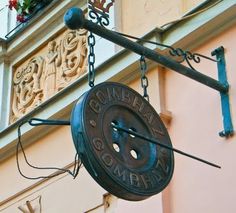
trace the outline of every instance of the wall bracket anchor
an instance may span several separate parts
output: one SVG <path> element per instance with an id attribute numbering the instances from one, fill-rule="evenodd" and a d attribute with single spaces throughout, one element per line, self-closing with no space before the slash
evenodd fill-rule
<path id="1" fill-rule="evenodd" d="M 234 132 L 232 122 L 230 109 L 229 92 L 230 91 L 224 92 L 220 91 L 221 102 L 221 106 L 223 121 L 223 128 L 224 128 L 219 134 L 219 136 L 223 137 L 227 137 L 232 136 Z M 220 46 L 222 47 L 220 47 L 216 49 L 212 52 L 212 56 L 216 56 L 217 60 L 218 76 L 219 82 L 225 85 L 229 86 L 227 79 L 226 70 L 226 65 L 225 58 L 224 47 Z"/>

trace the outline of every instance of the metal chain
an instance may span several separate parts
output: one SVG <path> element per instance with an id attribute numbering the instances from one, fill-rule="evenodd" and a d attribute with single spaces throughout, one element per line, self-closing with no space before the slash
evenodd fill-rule
<path id="1" fill-rule="evenodd" d="M 146 76 L 147 66 L 147 64 L 144 56 L 142 55 L 140 59 L 140 63 L 141 77 L 141 86 L 143 89 L 143 96 L 149 103 L 149 96 L 147 92 L 147 88 L 149 84 L 148 79 Z"/>
<path id="2" fill-rule="evenodd" d="M 88 76 L 89 86 L 92 87 L 94 86 L 95 76 L 95 71 L 94 67 L 95 61 L 95 55 L 94 51 L 95 41 L 95 37 L 91 31 L 88 37 L 89 54 L 88 55 L 88 67 L 89 71 Z"/>

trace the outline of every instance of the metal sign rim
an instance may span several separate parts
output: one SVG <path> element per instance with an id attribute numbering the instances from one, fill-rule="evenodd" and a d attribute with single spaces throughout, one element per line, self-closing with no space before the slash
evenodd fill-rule
<path id="1" fill-rule="evenodd" d="M 92 154 L 92 149 L 91 144 L 86 143 L 89 139 L 84 120 L 85 119 L 84 110 L 87 105 L 87 100 L 89 96 L 93 91 L 99 87 L 109 85 L 115 85 L 124 87 L 129 90 L 130 90 L 136 94 L 134 95 L 142 96 L 134 90 L 127 86 L 119 83 L 111 82 L 104 82 L 97 85 L 84 94 L 79 98 L 80 109 L 81 113 L 80 122 L 81 126 L 76 131 L 81 133 L 77 133 L 82 135 L 79 139 L 83 141 L 77 141 L 80 150 L 78 150 L 82 155 L 82 161 L 85 165 L 86 168 L 92 177 L 104 188 L 114 194 L 124 199 L 131 200 L 141 200 L 145 199 L 162 191 L 169 183 L 173 175 L 174 167 L 174 156 L 172 151 L 171 160 L 171 169 L 169 177 L 165 182 L 165 184 L 160 187 L 158 192 L 156 191 L 150 192 L 146 194 L 132 188 L 132 192 L 124 188 L 124 185 L 121 184 L 112 179 L 113 184 L 109 184 L 112 186 L 108 188 L 108 184 L 103 182 L 100 177 L 97 176 L 101 174 L 100 168 L 107 177 L 111 175 L 103 168 L 99 162 L 93 159 L 89 158 L 89 153 Z M 171 144 L 168 132 L 165 127 L 158 114 L 155 110 L 152 105 L 151 105 L 144 99 L 143 99 L 152 109 L 156 114 L 160 121 Z M 79 110 L 75 108 L 72 113 L 72 118 L 73 116 L 74 110 Z M 72 128 L 72 133 L 76 130 Z M 123 190 L 120 189 L 119 186 L 122 187 Z M 135 195 L 130 195 L 135 192 Z M 119 193 L 116 193 L 118 189 Z M 128 194 L 126 197 L 126 193 Z M 82 98 L 82 103 L 81 101 Z"/>

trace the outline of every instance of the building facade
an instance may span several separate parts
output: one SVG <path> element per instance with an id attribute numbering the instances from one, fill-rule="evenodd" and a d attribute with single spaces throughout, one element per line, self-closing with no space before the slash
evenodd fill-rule
<path id="1" fill-rule="evenodd" d="M 86 0 L 54 0 L 39 12 L 27 23 L 7 38 L 3 38 L 15 25 L 5 16 L 5 25 L 0 42 L 0 177 L 0 212 L 7 213 L 24 212 L 61 213 L 88 212 L 92 213 L 107 212 L 114 212 L 183 213 L 205 212 L 209 213 L 236 212 L 236 206 L 234 201 L 236 184 L 234 182 L 236 175 L 234 168 L 236 164 L 235 149 L 235 135 L 228 137 L 220 137 L 218 133 L 223 130 L 220 93 L 219 92 L 175 72 L 162 65 L 147 59 L 147 77 L 150 83 L 147 89 L 151 104 L 159 114 L 167 129 L 174 147 L 220 165 L 221 170 L 175 153 L 175 166 L 173 176 L 169 184 L 162 192 L 143 201 L 133 202 L 120 199 L 109 193 L 97 184 L 82 165 L 78 175 L 75 179 L 66 173 L 52 178 L 42 178 L 38 180 L 29 180 L 21 176 L 18 170 L 16 159 L 16 148 L 19 137 L 19 127 L 23 121 L 32 118 L 69 120 L 74 104 L 82 94 L 90 89 L 87 78 L 88 70 L 88 47 L 87 38 L 88 32 L 84 29 L 74 31 L 66 28 L 62 18 L 70 7 L 81 7 L 86 15 L 89 7 Z M 168 48 L 144 41 L 148 40 L 217 59 L 210 54 L 219 47 L 224 48 L 229 90 L 230 107 L 233 127 L 236 123 L 235 107 L 236 95 L 236 81 L 235 66 L 236 44 L 235 40 L 236 28 L 236 0 L 211 1 L 193 0 L 158 1 L 154 0 L 116 0 L 110 11 L 110 22 L 109 29 L 142 38 L 139 43 L 165 56 L 178 61 L 182 59 L 171 55 Z M 21 139 L 29 163 L 38 167 L 55 167 L 73 170 L 74 165 L 74 157 L 76 153 L 71 134 L 71 126 L 31 126 L 25 123 L 21 128 Z M 120 82 L 143 94 L 140 82 L 140 55 L 134 53 L 96 36 L 95 54 L 96 58 L 96 68 L 95 85 L 107 81 Z M 199 64 L 198 58 L 188 59 L 194 69 L 217 80 L 218 76 L 217 62 L 201 58 Z M 18 160 L 22 173 L 30 177 L 54 175 L 57 170 L 39 170 L 28 166 L 20 150 Z M 183 61 L 187 67 L 189 62 Z"/>

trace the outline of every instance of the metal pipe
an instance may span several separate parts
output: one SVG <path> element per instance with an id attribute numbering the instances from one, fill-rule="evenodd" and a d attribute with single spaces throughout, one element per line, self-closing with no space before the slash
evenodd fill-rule
<path id="1" fill-rule="evenodd" d="M 172 59 L 162 55 L 157 52 L 132 41 L 124 37 L 113 31 L 109 30 L 94 23 L 86 19 L 85 18 L 82 10 L 78 8 L 72 8 L 67 11 L 64 17 L 65 22 L 67 26 L 71 29 L 76 29 L 83 28 L 96 34 L 114 43 L 132 51 L 140 55 L 142 55 L 149 59 L 158 63 L 170 69 L 188 77 L 199 82 L 220 92 L 227 93 L 229 88 L 229 86 L 218 81 L 195 70 L 189 68 L 183 65 L 178 63 Z"/>

